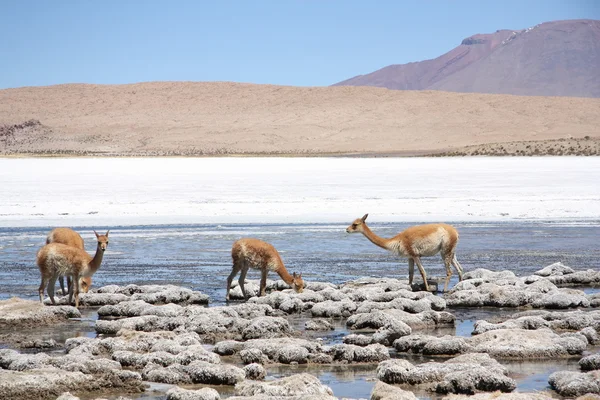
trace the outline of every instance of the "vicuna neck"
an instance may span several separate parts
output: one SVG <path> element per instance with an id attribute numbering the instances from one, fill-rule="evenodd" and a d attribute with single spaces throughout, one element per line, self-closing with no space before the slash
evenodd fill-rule
<path id="1" fill-rule="evenodd" d="M 383 238 L 377 235 L 373 232 L 370 229 L 367 225 L 363 223 L 363 228 L 362 232 L 364 236 L 365 236 L 374 244 L 378 246 L 387 250 L 390 250 L 390 239 Z"/>
<path id="2" fill-rule="evenodd" d="M 91 272 L 94 273 L 98 270 L 101 264 L 103 258 L 104 250 L 103 252 L 100 246 L 101 245 L 98 245 L 94 256 L 90 262 L 88 263 Z"/>
<path id="3" fill-rule="evenodd" d="M 289 274 L 289 273 L 283 264 L 282 262 L 279 267 L 276 271 L 281 278 L 285 282 L 289 285 L 291 285 L 293 281 L 293 276 Z"/>

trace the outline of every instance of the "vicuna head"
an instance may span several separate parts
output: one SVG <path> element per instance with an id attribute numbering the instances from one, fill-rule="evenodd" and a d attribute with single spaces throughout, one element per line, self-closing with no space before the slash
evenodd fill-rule
<path id="1" fill-rule="evenodd" d="M 346 231 L 347 233 L 351 233 L 360 232 L 360 233 L 364 232 L 364 224 L 369 214 L 365 214 L 362 218 L 359 218 L 353 221 L 351 225 L 347 227 Z"/>
<path id="2" fill-rule="evenodd" d="M 296 274 L 294 271 L 293 276 L 293 280 L 291 284 L 292 288 L 298 293 L 303 293 L 304 283 L 302 279 L 302 274 Z"/>
<path id="3" fill-rule="evenodd" d="M 107 231 L 105 235 L 99 235 L 94 229 L 94 232 L 97 238 L 98 242 L 98 248 L 99 248 L 104 252 L 108 246 L 109 240 L 108 238 L 109 230 Z"/>

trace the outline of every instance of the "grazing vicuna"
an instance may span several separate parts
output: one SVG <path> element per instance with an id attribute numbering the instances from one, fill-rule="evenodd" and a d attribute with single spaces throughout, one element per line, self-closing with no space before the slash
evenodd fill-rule
<path id="1" fill-rule="evenodd" d="M 55 243 L 59 243 L 78 248 L 79 249 L 84 250 L 84 241 L 80 234 L 69 228 L 61 228 L 54 228 L 47 236 L 46 240 L 46 244 Z M 86 294 L 91 286 L 91 277 L 82 277 L 80 280 L 80 289 Z M 60 285 L 63 295 L 65 295 L 64 276 L 60 275 L 59 278 Z M 67 277 L 67 285 L 70 292 L 71 290 L 71 282 L 70 277 Z"/>
<path id="2" fill-rule="evenodd" d="M 408 258 L 409 266 L 409 284 L 412 285 L 414 274 L 414 264 L 417 264 L 423 279 L 425 289 L 429 292 L 429 288 L 426 277 L 426 273 L 419 257 L 434 255 L 440 253 L 445 266 L 447 275 L 446 286 L 452 273 L 450 263 L 456 268 L 460 280 L 462 280 L 463 270 L 456 257 L 455 252 L 459 237 L 457 230 L 450 225 L 441 223 L 437 224 L 418 225 L 408 228 L 390 239 L 379 237 L 369 229 L 365 221 L 369 214 L 365 214 L 362 218 L 357 219 L 345 230 L 349 233 L 360 232 L 376 245 L 400 256 Z"/>
<path id="3" fill-rule="evenodd" d="M 91 277 L 99 268 L 109 241 L 108 238 L 109 231 L 104 235 L 99 235 L 94 231 L 97 238 L 97 249 L 93 258 L 84 250 L 58 243 L 51 243 L 44 246 L 37 252 L 37 264 L 41 274 L 41 283 L 39 289 L 40 302 L 43 302 L 44 292 L 44 288 L 47 287 L 48 294 L 53 304 L 55 304 L 54 295 L 54 288 L 56 280 L 60 275 L 71 276 L 74 290 L 69 292 L 69 304 L 71 304 L 73 292 L 75 296 L 75 306 L 79 307 L 80 277 Z"/>
<path id="4" fill-rule="evenodd" d="M 304 283 L 302 279 L 302 274 L 297 274 L 290 275 L 285 267 L 279 254 L 275 248 L 270 244 L 257 239 L 245 238 L 237 241 L 233 244 L 232 249 L 233 268 L 231 273 L 227 279 L 227 285 L 226 300 L 229 300 L 229 294 L 232 281 L 236 274 L 241 271 L 241 273 L 238 281 L 243 295 L 246 300 L 248 299 L 244 286 L 245 278 L 249 268 L 252 268 L 261 270 L 261 276 L 259 297 L 265 295 L 267 275 L 269 271 L 274 271 L 289 285 L 298 293 L 303 292 Z"/>

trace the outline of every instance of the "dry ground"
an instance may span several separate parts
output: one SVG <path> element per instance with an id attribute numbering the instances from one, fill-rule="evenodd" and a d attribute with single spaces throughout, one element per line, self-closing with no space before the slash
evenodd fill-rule
<path id="1" fill-rule="evenodd" d="M 99 85 L 75 84 L 0 90 L 0 154 L 147 155 L 286 154 L 318 155 L 329 154 L 415 155 L 432 154 L 473 154 L 466 146 L 483 146 L 489 150 L 510 142 L 534 141 L 543 155 L 547 141 L 572 140 L 567 147 L 577 149 L 577 144 L 595 143 L 600 136 L 600 99 L 557 97 L 535 97 L 426 91 L 398 91 L 367 87 L 295 87 L 217 82 L 151 82 L 125 85 Z M 517 144 L 496 151 L 502 154 L 520 154 L 531 143 Z"/>

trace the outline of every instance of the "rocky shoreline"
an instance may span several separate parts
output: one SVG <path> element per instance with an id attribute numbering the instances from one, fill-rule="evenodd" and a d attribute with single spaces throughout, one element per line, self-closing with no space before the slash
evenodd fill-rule
<path id="1" fill-rule="evenodd" d="M 310 373 L 301 372 L 278 379 L 268 376 L 268 368 L 275 365 L 304 365 L 316 368 L 331 365 L 371 365 L 378 380 L 371 395 L 371 399 L 416 399 L 411 390 L 418 388 L 439 396 L 471 395 L 475 398 L 521 398 L 514 378 L 503 364 L 503 360 L 554 360 L 558 358 L 579 360 L 580 371 L 557 371 L 547 380 L 552 392 L 532 394 L 530 398 L 575 397 L 590 394 L 600 395 L 600 360 L 598 356 L 600 321 L 600 293 L 585 293 L 581 287 L 600 287 L 600 271 L 577 271 L 558 263 L 540 270 L 530 276 L 518 277 L 509 271 L 494 272 L 481 269 L 468 272 L 464 280 L 442 295 L 419 291 L 398 279 L 361 278 L 341 285 L 308 281 L 304 293 L 295 293 L 282 281 L 268 281 L 266 296 L 222 306 L 209 306 L 209 296 L 197 291 L 170 285 L 112 285 L 94 289 L 80 297 L 82 306 L 97 308 L 96 335 L 67 338 L 63 343 L 33 337 L 24 343 L 22 331 L 43 326 L 55 328 L 81 317 L 80 311 L 66 304 L 66 298 L 60 298 L 58 306 L 43 306 L 38 302 L 15 298 L 0 302 L 0 338 L 5 344 L 0 350 L 0 398 L 72 400 L 80 396 L 112 399 L 143 392 L 150 382 L 173 385 L 164 395 L 166 399 L 221 399 L 218 387 L 231 386 L 232 399 L 245 398 L 334 398 L 335 392 Z M 469 337 L 440 334 L 441 330 L 457 326 L 453 307 L 514 309 L 514 314 L 476 321 Z M 335 341 L 326 337 L 339 323 L 347 328 L 347 334 Z M 259 291 L 257 282 L 247 281 L 245 290 L 254 295 Z M 231 292 L 231 298 L 242 299 L 241 289 L 236 285 Z M 430 362 L 413 363 L 410 356 L 426 356 Z M 302 316 L 302 324 L 291 322 L 297 316 Z"/>

